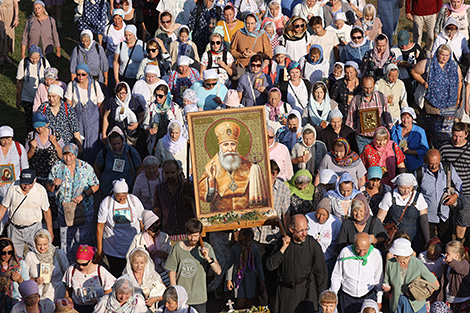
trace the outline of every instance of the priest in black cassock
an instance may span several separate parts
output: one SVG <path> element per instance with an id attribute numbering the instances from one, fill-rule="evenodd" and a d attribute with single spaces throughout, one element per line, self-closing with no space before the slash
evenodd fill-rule
<path id="1" fill-rule="evenodd" d="M 327 287 L 328 275 L 327 268 L 322 249 L 315 239 L 307 234 L 309 229 L 307 220 L 304 215 L 299 214 L 292 216 L 289 228 L 292 234 L 291 237 L 285 235 L 277 249 L 267 259 L 266 264 L 267 270 L 272 271 L 278 268 L 278 284 L 274 309 L 273 313 L 309 313 L 318 311 L 318 300 L 320 293 L 324 291 Z"/>

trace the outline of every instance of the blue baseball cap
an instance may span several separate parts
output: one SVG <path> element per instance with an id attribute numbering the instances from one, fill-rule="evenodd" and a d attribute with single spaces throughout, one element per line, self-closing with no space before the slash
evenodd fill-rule
<path id="1" fill-rule="evenodd" d="M 33 128 L 44 127 L 48 122 L 47 116 L 45 114 L 38 112 L 33 117 Z"/>
<path id="2" fill-rule="evenodd" d="M 382 169 L 380 166 L 373 166 L 368 169 L 367 177 L 368 179 L 369 180 L 373 178 L 377 178 L 382 179 L 383 176 Z"/>

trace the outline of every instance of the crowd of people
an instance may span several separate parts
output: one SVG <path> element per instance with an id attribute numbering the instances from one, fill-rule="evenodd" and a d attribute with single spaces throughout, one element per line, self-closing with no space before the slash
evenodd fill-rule
<path id="1" fill-rule="evenodd" d="M 276 313 L 312 312 L 335 313 L 412 313 L 470 312 L 470 269 L 467 230 L 470 225 L 470 160 L 469 123 L 470 6 L 459 0 L 444 5 L 441 0 L 379 0 L 376 6 L 361 0 L 151 0 L 78 0 L 75 15 L 78 43 L 70 55 L 70 79 L 59 81 L 57 58 L 61 58 L 62 0 L 35 0 L 21 39 L 21 57 L 17 69 L 17 107 L 24 111 L 27 138 L 15 136 L 16 127 L 3 120 L 0 126 L 0 264 L 0 312 L 97 312 L 206 312 L 210 292 L 217 298 L 230 297 L 229 308 L 246 309 L 259 304 Z M 199 111 L 235 109 L 253 106 L 264 106 L 274 208 L 281 225 L 209 233 L 202 242 L 203 224 L 196 217 L 192 169 L 190 160 L 188 114 Z M 18 0 L 0 0 L 0 65 L 12 63 L 9 54 L 15 50 L 15 29 L 19 24 Z M 407 30 L 397 31 L 401 6 L 413 25 L 413 39 Z"/>

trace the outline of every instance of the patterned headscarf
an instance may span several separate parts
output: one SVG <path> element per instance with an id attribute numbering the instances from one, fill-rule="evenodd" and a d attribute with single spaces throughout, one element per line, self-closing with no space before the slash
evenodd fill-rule
<path id="1" fill-rule="evenodd" d="M 58 70 L 55 68 L 53 67 L 49 67 L 45 69 L 44 74 L 44 78 L 52 78 L 56 80 L 58 79 Z"/>
<path id="2" fill-rule="evenodd" d="M 345 154 L 342 158 L 336 157 L 333 153 L 333 151 L 329 152 L 331 155 L 334 163 L 339 166 L 343 167 L 347 166 L 351 166 L 353 163 L 359 159 L 359 155 L 356 152 L 352 151 L 349 142 L 344 138 L 340 137 L 335 140 L 334 141 L 332 146 L 334 147 L 337 142 L 338 142 L 344 145 L 345 149 Z"/>

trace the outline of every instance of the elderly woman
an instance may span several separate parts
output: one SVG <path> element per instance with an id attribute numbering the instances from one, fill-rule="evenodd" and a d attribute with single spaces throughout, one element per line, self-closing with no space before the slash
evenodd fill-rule
<path id="1" fill-rule="evenodd" d="M 261 26 L 258 17 L 253 14 L 248 14 L 245 18 L 245 27 L 236 32 L 231 43 L 230 52 L 236 60 L 236 64 L 246 68 L 249 64 L 252 56 L 258 53 L 262 53 L 267 55 L 271 59 L 273 54 L 271 43 L 267 34 L 261 30 Z"/>
<path id="2" fill-rule="evenodd" d="M 320 81 L 315 83 L 312 88 L 312 91 L 309 100 L 308 109 L 304 110 L 303 115 L 303 125 L 310 124 L 314 126 L 318 129 L 316 130 L 324 129 L 327 125 L 327 120 L 329 115 L 332 110 L 337 108 L 338 104 L 333 100 L 331 100 L 329 96 L 327 87 L 325 83 Z"/>
<path id="3" fill-rule="evenodd" d="M 199 99 L 197 103 L 199 108 L 203 109 L 204 111 L 211 110 L 215 109 L 222 104 L 222 99 L 224 99 L 226 94 L 228 90 L 224 84 L 220 82 L 216 69 L 210 69 L 203 72 L 202 81 L 198 81 L 193 84 L 190 88 L 195 91 L 198 99 Z"/>
<path id="4" fill-rule="evenodd" d="M 140 293 L 136 291 L 131 278 L 129 275 L 124 275 L 115 281 L 112 292 L 101 298 L 93 310 L 93 313 L 104 313 L 108 312 L 129 313 L 148 313 L 149 311 L 146 305 L 146 301 Z"/>
<path id="5" fill-rule="evenodd" d="M 69 262 L 72 263 L 79 244 L 91 244 L 94 230 L 92 223 L 94 212 L 93 194 L 99 189 L 99 182 L 91 165 L 77 158 L 78 154 L 78 147 L 74 144 L 69 143 L 63 147 L 63 160 L 59 161 L 53 166 L 49 175 L 49 180 L 48 191 L 52 192 L 56 191 L 56 201 L 58 208 L 58 221 L 60 229 L 61 249 L 66 252 Z"/>
<path id="6" fill-rule="evenodd" d="M 45 186 L 52 166 L 62 158 L 62 148 L 64 144 L 63 140 L 55 135 L 55 133 L 51 128 L 46 116 L 42 113 L 36 113 L 33 117 L 33 125 L 34 131 L 29 133 L 26 139 L 25 148 L 27 152 L 30 168 L 34 169 L 36 173 L 38 182 Z"/>
<path id="7" fill-rule="evenodd" d="M 350 33 L 351 41 L 346 45 L 341 53 L 341 61 L 343 62 L 352 61 L 359 65 L 361 64 L 365 53 L 371 49 L 371 41 L 367 37 L 362 27 L 355 25 L 352 29 Z"/>
<path id="8" fill-rule="evenodd" d="M 379 210 L 377 216 L 382 222 L 393 222 L 397 224 L 399 230 L 404 230 L 409 235 L 415 250 L 419 252 L 422 246 L 421 239 L 421 233 L 423 234 L 424 242 L 428 242 L 430 238 L 430 234 L 428 222 L 427 211 L 428 206 L 422 194 L 416 191 L 417 181 L 413 174 L 406 173 L 398 175 L 392 182 L 398 186 L 385 195 L 379 206 Z"/>
<path id="9" fill-rule="evenodd" d="M 128 255 L 128 261 L 122 275 L 128 275 L 135 289 L 135 291 L 141 294 L 145 300 L 145 303 L 153 313 L 157 309 L 156 304 L 163 299 L 162 296 L 166 288 L 160 276 L 155 269 L 154 263 L 147 250 L 141 247 L 136 247 Z"/>
<path id="10" fill-rule="evenodd" d="M 108 134 L 108 145 L 99 152 L 94 163 L 94 168 L 101 183 L 101 192 L 106 195 L 110 193 L 113 181 L 124 177 L 128 183 L 132 188 L 136 176 L 141 166 L 141 159 L 139 154 L 136 149 L 128 145 L 123 132 L 118 126 L 114 126 Z"/>
<path id="11" fill-rule="evenodd" d="M 129 145 L 136 146 L 139 136 L 143 135 L 141 128 L 139 126 L 142 124 L 144 116 L 144 111 L 146 107 L 145 102 L 140 98 L 137 95 L 131 94 L 130 86 L 125 82 L 121 82 L 117 84 L 115 91 L 116 94 L 114 98 L 109 99 L 105 106 L 102 125 L 102 138 L 105 143 L 107 140 L 107 135 L 111 129 L 117 126 L 122 130 L 125 135 L 126 141 Z"/>
<path id="12" fill-rule="evenodd" d="M 93 312 L 94 307 L 98 300 L 106 294 L 110 293 L 116 278 L 109 273 L 106 268 L 98 264 L 99 257 L 94 247 L 86 245 L 80 245 L 77 250 L 74 259 L 75 264 L 70 266 L 67 270 L 63 278 L 66 288 L 66 298 L 72 298 L 75 308 L 78 312 L 89 313 Z"/>
<path id="13" fill-rule="evenodd" d="M 188 172 L 188 159 L 188 146 L 187 139 L 183 135 L 183 126 L 180 121 L 174 120 L 169 123 L 167 132 L 165 136 L 158 141 L 155 153 L 155 155 L 161 165 L 167 160 L 172 159 L 177 161 L 185 176 Z"/>
<path id="14" fill-rule="evenodd" d="M 205 51 L 206 47 L 210 40 L 210 35 L 215 27 L 219 19 L 221 18 L 220 14 L 221 13 L 217 14 L 216 2 L 212 0 L 206 0 L 202 1 L 197 1 L 196 7 L 191 11 L 191 15 L 188 24 L 189 28 L 192 30 L 192 39 L 196 44 L 198 51 L 198 55 L 202 55 Z"/>
<path id="15" fill-rule="evenodd" d="M 157 313 L 171 312 L 178 313 L 198 313 L 197 310 L 191 307 L 186 304 L 188 297 L 186 290 L 182 286 L 176 285 L 172 285 L 167 288 L 163 295 L 164 306 L 163 304 L 157 311 Z"/>
<path id="16" fill-rule="evenodd" d="M 452 57 L 453 53 L 452 49 L 446 45 L 441 45 L 431 59 L 426 59 L 418 62 L 411 72 L 412 77 L 421 85 L 417 87 L 415 94 L 415 98 L 422 109 L 424 105 L 426 126 L 425 128 L 429 135 L 435 147 L 439 147 L 448 141 L 451 137 L 451 130 L 457 109 L 461 104 L 462 77 L 461 72 L 459 67 Z M 420 98 L 416 98 L 416 94 L 420 91 L 423 96 Z"/>
<path id="17" fill-rule="evenodd" d="M 36 91 L 34 98 L 33 106 L 32 108 L 33 114 L 37 112 L 38 109 L 41 104 L 48 101 L 48 90 L 51 85 L 57 85 L 62 87 L 64 94 L 68 86 L 62 81 L 58 80 L 58 70 L 53 67 L 49 67 L 44 70 L 44 77 L 43 82 L 40 83 Z"/>
<path id="18" fill-rule="evenodd" d="M 425 130 L 414 123 L 417 117 L 413 108 L 409 107 L 404 107 L 401 111 L 401 123 L 397 125 L 393 126 L 391 133 L 391 139 L 399 145 L 405 156 L 405 165 L 408 172 L 413 172 L 422 166 L 424 161 L 424 157 L 429 148 L 427 137 Z"/>
<path id="19" fill-rule="evenodd" d="M 385 251 L 385 246 L 382 246 L 388 238 L 388 236 L 381 221 L 377 217 L 372 215 L 369 207 L 368 202 L 363 194 L 359 193 L 353 200 L 351 204 L 351 217 L 343 221 L 339 234 L 337 246 L 337 251 L 341 251 L 345 247 L 354 243 L 354 239 L 357 233 L 365 233 L 369 234 L 372 244 L 381 251 Z"/>
<path id="20" fill-rule="evenodd" d="M 345 138 L 340 137 L 334 141 L 332 150 L 325 155 L 320 164 L 318 169 L 318 173 L 324 169 L 333 169 L 339 176 L 346 172 L 350 174 L 354 181 L 354 185 L 360 187 L 364 184 L 366 180 L 365 176 L 367 172 L 365 167 L 359 156 L 356 152 L 352 151 L 351 146 Z M 315 185 L 318 185 L 319 179 L 319 173 L 315 180 Z"/>
<path id="21" fill-rule="evenodd" d="M 366 145 L 361 155 L 362 162 L 367 169 L 374 166 L 381 166 L 383 173 L 383 178 L 382 182 L 387 185 L 392 186 L 391 180 L 394 178 L 400 173 L 406 172 L 405 165 L 405 157 L 398 144 L 391 140 L 389 131 L 385 127 L 381 126 L 374 131 L 374 138 L 371 144 Z"/>
<path id="22" fill-rule="evenodd" d="M 393 313 L 426 313 L 426 300 L 418 301 L 412 298 L 406 293 L 407 287 L 413 280 L 419 277 L 435 285 L 435 289 L 439 289 L 439 284 L 435 276 L 428 270 L 424 264 L 413 255 L 414 252 L 411 246 L 411 242 L 404 238 L 399 238 L 394 241 L 389 253 L 394 254 L 394 258 L 387 261 L 385 271 L 385 275 L 382 289 L 386 292 L 391 291 L 390 311 Z"/>
<path id="23" fill-rule="evenodd" d="M 129 193 L 129 188 L 125 179 L 121 178 L 120 180 L 114 180 L 112 194 L 103 199 L 98 212 L 97 229 L 97 250 L 98 254 L 104 253 L 109 261 L 110 267 L 110 272 L 115 276 L 119 276 L 125 267 L 126 263 L 126 254 L 134 236 L 141 231 L 142 223 L 142 214 L 144 210 L 142 203 L 137 197 Z"/>
<path id="24" fill-rule="evenodd" d="M 266 33 L 268 36 L 271 43 L 271 46 L 273 50 L 274 51 L 280 44 L 281 37 L 276 33 L 276 29 L 274 23 L 272 22 L 267 22 L 263 24 L 263 29 Z"/>
<path id="25" fill-rule="evenodd" d="M 144 171 L 137 176 L 134 186 L 133 190 L 133 194 L 140 199 L 143 205 L 146 210 L 152 210 L 155 208 L 154 201 L 154 194 L 155 186 L 162 181 L 163 178 L 161 173 L 159 170 L 159 162 L 157 158 L 153 156 L 146 156 L 143 161 L 143 167 Z"/>
<path id="26" fill-rule="evenodd" d="M 469 25 L 468 23 L 470 15 L 470 5 L 465 4 L 464 0 L 455 0 L 448 3 L 443 4 L 438 14 L 434 28 L 434 34 L 439 34 L 443 29 L 445 24 L 448 17 L 453 17 L 458 20 L 458 28 L 461 33 L 464 34 L 465 38 L 469 41 Z M 464 16 L 467 18 L 460 18 Z"/>
<path id="27" fill-rule="evenodd" d="M 229 78 L 233 75 L 234 71 L 233 64 L 235 60 L 229 51 L 225 49 L 224 40 L 224 36 L 218 33 L 213 33 L 210 37 L 210 50 L 203 53 L 201 59 L 200 71 L 201 75 L 206 69 L 214 68 L 217 71 L 220 83 L 227 85 L 229 84 Z"/>
<path id="28" fill-rule="evenodd" d="M 104 100 L 104 95 L 98 82 L 93 79 L 90 74 L 90 68 L 86 63 L 82 63 L 76 66 L 76 79 L 68 84 L 67 90 L 65 94 L 65 98 L 69 107 L 74 109 L 77 115 L 80 134 L 84 141 L 82 159 L 91 164 L 93 163 L 99 150 L 101 149 L 101 142 L 99 138 L 99 132 L 100 110 L 101 105 Z"/>
<path id="29" fill-rule="evenodd" d="M 41 298 L 39 289 L 38 285 L 35 281 L 31 280 L 25 280 L 20 284 L 19 289 L 21 296 L 22 300 L 15 305 L 11 311 L 12 313 L 31 312 L 52 313 L 55 311 L 55 307 L 54 303 L 51 299 L 47 298 Z"/>
<path id="30" fill-rule="evenodd" d="M 341 227 L 341 223 L 337 217 L 331 214 L 331 209 L 330 200 L 327 198 L 323 198 L 316 207 L 316 211 L 308 213 L 306 215 L 309 227 L 308 234 L 314 238 L 315 238 L 322 248 L 329 273 L 331 276 L 336 260 L 337 252 L 336 245 Z"/>
<path id="31" fill-rule="evenodd" d="M 65 293 L 66 289 L 62 279 L 69 266 L 69 262 L 64 251 L 53 246 L 50 233 L 47 230 L 41 229 L 34 234 L 35 250 L 28 252 L 25 258 L 25 262 L 29 270 L 29 275 L 39 286 L 39 290 L 38 292 L 42 299 L 46 298 L 54 301 L 65 297 Z M 43 274 L 41 278 L 41 266 L 44 264 L 49 264 L 49 271 L 50 275 Z"/>
<path id="32" fill-rule="evenodd" d="M 347 171 L 340 176 L 340 177 L 336 185 L 336 188 L 327 192 L 326 196 L 330 201 L 332 214 L 336 216 L 342 222 L 351 216 L 351 204 L 353 199 L 360 193 L 355 187 L 354 181 L 351 175 Z"/>
<path id="33" fill-rule="evenodd" d="M 93 33 L 89 30 L 83 30 L 80 35 L 81 42 L 72 52 L 70 59 L 70 66 L 71 80 L 74 80 L 77 75 L 76 68 L 78 64 L 85 63 L 90 67 L 90 76 L 95 80 L 107 86 L 108 84 L 108 75 L 109 63 L 105 52 L 102 46 L 93 40 Z"/>
<path id="34" fill-rule="evenodd" d="M 282 101 L 286 102 L 292 105 L 293 108 L 302 114 L 304 110 L 308 107 L 309 97 L 311 93 L 312 84 L 309 79 L 302 78 L 302 69 L 299 63 L 295 62 L 291 62 L 287 67 L 287 69 L 289 76 L 289 80 L 281 82 L 279 89 L 281 90 L 282 96 Z"/>
<path id="35" fill-rule="evenodd" d="M 148 210 L 145 210 L 142 215 L 143 226 L 143 232 L 137 234 L 133 239 L 127 253 L 127 258 L 134 249 L 139 248 L 144 248 L 149 254 L 153 262 L 155 269 L 159 274 L 165 285 L 169 285 L 168 271 L 164 267 L 167 259 L 172 247 L 168 234 L 161 231 L 162 226 L 162 222 L 154 212 Z"/>
<path id="36" fill-rule="evenodd" d="M 16 98 L 16 107 L 19 109 L 23 108 L 25 112 L 26 124 L 28 131 L 33 129 L 32 128 L 33 101 L 40 82 L 43 80 L 45 69 L 50 67 L 49 62 L 44 58 L 40 48 L 33 44 L 28 50 L 28 58 L 24 58 L 19 62 L 16 77 L 17 81 Z"/>
<path id="37" fill-rule="evenodd" d="M 173 101 L 179 104 L 179 105 L 183 105 L 183 101 L 182 96 L 184 90 L 191 87 L 195 82 L 200 80 L 200 76 L 198 71 L 189 66 L 195 62 L 190 58 L 186 56 L 179 56 L 176 65 L 177 63 L 176 69 L 170 73 L 168 80 L 168 85 L 170 89 L 171 93 L 173 97 Z"/>
<path id="38" fill-rule="evenodd" d="M 396 63 L 395 55 L 393 51 L 390 50 L 390 46 L 388 37 L 383 34 L 378 34 L 374 39 L 374 47 L 370 50 L 366 52 L 363 58 L 361 63 L 360 70 L 363 76 L 369 75 L 374 77 L 376 81 L 381 78 L 385 77 L 385 70 L 387 66 L 392 63 Z"/>
<path id="39" fill-rule="evenodd" d="M 400 120 L 401 109 L 408 106 L 407 93 L 405 85 L 403 81 L 398 78 L 399 74 L 399 70 L 397 64 L 392 63 L 385 66 L 385 76 L 382 78 L 376 81 L 375 90 L 382 92 L 386 96 L 388 104 L 388 111 L 392 117 L 392 121 L 394 124 Z"/>
<path id="40" fill-rule="evenodd" d="M 354 96 L 361 93 L 362 89 L 359 78 L 360 71 L 357 63 L 353 61 L 346 61 L 344 69 L 345 73 L 345 77 L 337 82 L 334 86 L 331 93 L 331 99 L 335 100 L 338 104 L 338 108 L 343 116 L 343 120 L 347 116 L 350 103 Z"/>
<path id="41" fill-rule="evenodd" d="M 268 132 L 267 130 L 268 137 L 268 141 L 269 155 L 270 159 L 275 161 L 278 165 L 280 169 L 278 176 L 282 181 L 290 180 L 293 175 L 293 168 L 289 151 L 287 147 L 283 144 L 275 141 L 275 132 L 272 127 L 268 127 Z"/>
<path id="42" fill-rule="evenodd" d="M 167 85 L 166 81 L 160 78 L 161 72 L 159 66 L 153 64 L 149 64 L 144 67 L 143 72 L 143 77 L 138 79 L 134 86 L 132 90 L 132 96 L 139 100 L 143 105 L 142 109 L 145 109 L 146 107 L 151 105 L 151 103 L 155 101 L 155 97 L 154 92 L 156 87 L 160 85 Z"/>
<path id="43" fill-rule="evenodd" d="M 309 34 L 307 31 L 307 21 L 303 18 L 299 16 L 292 16 L 286 24 L 283 31 L 282 43 L 286 48 L 287 53 L 293 61 L 298 62 L 302 56 L 306 55 L 310 49 L 309 37 L 310 38 Z"/>
<path id="44" fill-rule="evenodd" d="M 291 160 L 294 165 L 294 169 L 307 169 L 312 175 L 316 175 L 320 166 L 320 163 L 323 159 L 327 152 L 326 145 L 322 142 L 317 140 L 317 134 L 315 128 L 308 123 L 302 130 L 300 141 L 296 143 L 292 149 L 291 154 Z"/>
<path id="45" fill-rule="evenodd" d="M 373 40 L 377 37 L 376 36 L 382 33 L 382 23 L 380 19 L 377 15 L 375 6 L 372 4 L 367 4 L 364 8 L 362 12 L 364 17 L 357 19 L 354 25 L 361 27 L 364 31 L 364 36 L 365 34 L 366 39 Z"/>
<path id="46" fill-rule="evenodd" d="M 435 55 L 438 48 L 442 45 L 447 45 L 451 48 L 452 52 L 452 59 L 459 63 L 462 62 L 462 58 L 467 58 L 467 64 L 470 60 L 470 51 L 467 40 L 464 34 L 459 31 L 459 24 L 454 17 L 450 16 L 446 21 L 443 29 L 437 36 L 434 41 L 432 49 L 432 55 Z M 461 20 L 460 16 L 458 19 Z"/>
<path id="47" fill-rule="evenodd" d="M 313 197 L 315 188 L 312 183 L 313 178 L 311 173 L 307 169 L 303 169 L 296 172 L 292 178 L 288 181 L 284 182 L 289 188 L 291 197 L 290 198 L 290 204 L 289 211 L 291 216 L 298 214 L 305 214 L 314 210 L 313 203 Z"/>
<path id="48" fill-rule="evenodd" d="M 190 30 L 188 26 L 182 25 L 178 31 L 178 39 L 170 43 L 169 51 L 172 61 L 172 67 L 177 61 L 178 56 L 184 55 L 190 58 L 199 63 L 200 59 L 199 60 L 199 55 L 196 44 L 190 39 Z"/>
<path id="49" fill-rule="evenodd" d="M 48 102 L 45 102 L 39 106 L 38 111 L 46 116 L 51 128 L 55 133 L 57 135 L 63 140 L 64 144 L 67 144 L 74 141 L 81 147 L 81 136 L 80 136 L 78 120 L 75 110 L 68 108 L 67 104 L 63 101 L 64 93 L 62 88 L 57 85 L 51 85 L 48 90 Z"/>
<path id="50" fill-rule="evenodd" d="M 137 38 L 137 28 L 133 25 L 127 25 L 124 30 L 125 41 L 120 43 L 116 48 L 114 53 L 113 68 L 114 76 L 116 84 L 122 81 L 128 82 L 132 89 L 136 81 L 137 71 L 141 62 L 145 56 L 145 43 Z"/>
<path id="51" fill-rule="evenodd" d="M 368 169 L 367 174 L 367 182 L 360 189 L 366 199 L 371 210 L 373 215 L 376 216 L 379 209 L 379 205 L 386 193 L 390 192 L 393 189 L 388 185 L 384 185 L 382 182 L 383 175 L 381 166 L 373 166 Z"/>
<path id="52" fill-rule="evenodd" d="M 321 293 L 319 300 L 320 308 L 320 312 L 318 313 L 337 313 L 338 298 L 335 292 L 328 290 L 326 290 Z"/>
<path id="53" fill-rule="evenodd" d="M 318 136 L 318 140 L 324 142 L 327 148 L 327 151 L 331 151 L 335 140 L 341 137 L 346 139 L 350 145 L 352 150 L 357 150 L 355 142 L 355 134 L 353 130 L 348 126 L 343 123 L 343 117 L 342 113 L 338 109 L 334 109 L 329 112 L 327 119 L 328 125 L 323 129 L 319 131 Z"/>
<path id="54" fill-rule="evenodd" d="M 2 309 L 6 312 L 10 312 L 12 308 L 21 298 L 19 291 L 19 285 L 24 281 L 29 280 L 28 268 L 23 260 L 16 255 L 13 243 L 10 239 L 4 237 L 0 239 L 0 261 L 1 265 L 0 276 L 0 287 L 3 291 L 0 295 L 0 300 L 2 304 Z"/>
<path id="55" fill-rule="evenodd" d="M 241 76 L 238 82 L 237 89 L 238 95 L 241 100 L 241 104 L 246 107 L 251 106 L 262 105 L 266 103 L 268 91 L 272 85 L 271 77 L 263 72 L 263 57 L 259 54 L 255 54 L 250 58 L 250 62 L 245 73 Z"/>
<path id="56" fill-rule="evenodd" d="M 51 18 L 45 10 L 45 3 L 39 0 L 34 2 L 33 7 L 33 14 L 27 19 L 23 33 L 21 45 L 21 59 L 25 58 L 26 51 L 33 45 L 38 45 L 41 43 L 44 54 L 48 55 L 54 51 L 54 46 L 56 49 L 56 56 L 60 58 L 61 52 L 60 42 L 55 19 Z"/>

